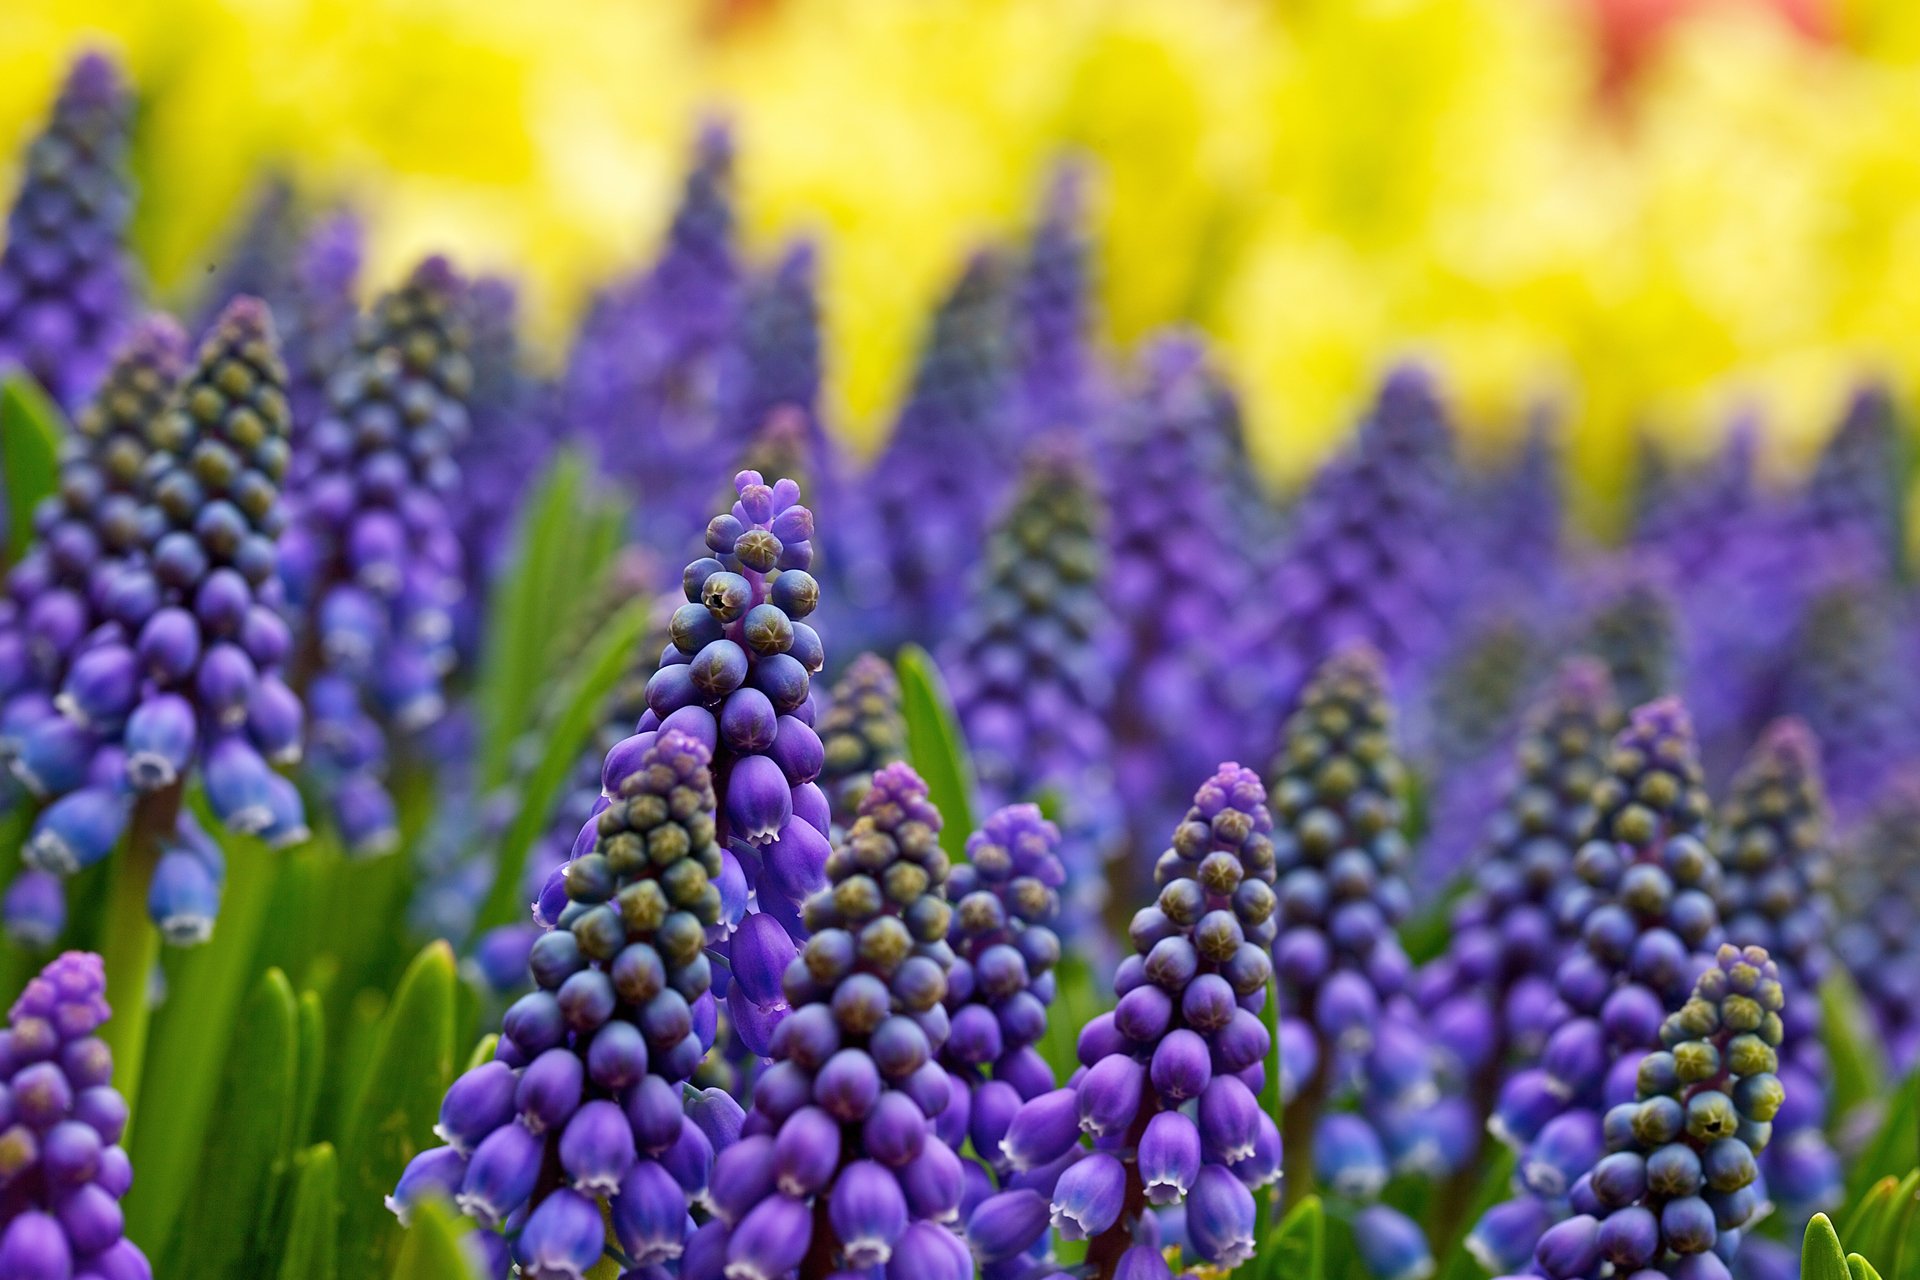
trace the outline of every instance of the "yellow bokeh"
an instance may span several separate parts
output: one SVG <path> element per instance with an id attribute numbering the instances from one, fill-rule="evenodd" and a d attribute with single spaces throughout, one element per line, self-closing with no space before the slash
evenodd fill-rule
<path id="1" fill-rule="evenodd" d="M 1103 339 L 1122 351 L 1161 323 L 1196 320 L 1214 334 L 1245 394 L 1258 458 L 1293 479 L 1335 441 L 1383 362 L 1406 355 L 1434 361 L 1474 432 L 1506 436 L 1538 405 L 1557 407 L 1584 468 L 1600 479 L 1621 475 L 1635 430 L 1705 449 L 1736 405 L 1760 406 L 1780 460 L 1804 454 L 1863 371 L 1905 382 L 1920 348 L 1920 20 L 1907 0 L 1835 0 L 1833 41 L 1808 41 L 1756 1 L 1710 3 L 1670 33 L 1623 103 L 1600 103 L 1586 0 L 767 0 L 729 5 L 688 0 L 11 0 L 0 13 L 0 143 L 10 148 L 35 125 L 66 56 L 90 38 L 120 51 L 141 88 L 139 248 L 163 301 L 189 296 L 243 195 L 266 167 L 285 167 L 316 197 L 352 199 L 373 221 L 376 279 L 430 248 L 526 276 L 537 337 L 556 354 L 589 290 L 647 257 L 671 209 L 688 140 L 703 111 L 727 113 L 740 130 L 743 219 L 756 257 L 797 233 L 823 241 L 833 413 L 850 439 L 870 446 L 884 429 L 928 307 L 970 246 L 1020 233 L 1050 158 L 1067 148 L 1095 157 Z"/>

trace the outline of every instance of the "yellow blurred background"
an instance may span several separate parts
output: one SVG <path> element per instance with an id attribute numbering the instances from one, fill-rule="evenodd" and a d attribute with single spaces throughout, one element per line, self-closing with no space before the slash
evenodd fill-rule
<path id="1" fill-rule="evenodd" d="M 1583 468 L 1600 479 L 1620 476 L 1636 430 L 1706 448 L 1736 405 L 1760 405 L 1781 458 L 1797 457 L 1828 428 L 1851 381 L 1869 371 L 1906 386 L 1920 346 L 1920 8 L 1908 0 L 525 0 L 10 0 L 0 7 L 0 141 L 10 166 L 74 47 L 94 39 L 123 55 L 140 89 L 138 247 L 162 299 L 189 296 L 261 171 L 284 166 L 315 196 L 350 198 L 373 220 L 376 280 L 430 248 L 526 277 L 537 338 L 556 355 L 588 289 L 649 256 L 673 202 L 694 122 L 717 109 L 737 122 L 748 242 L 762 255 L 795 230 L 822 233 L 835 421 L 863 447 L 883 433 L 929 304 L 970 245 L 1021 231 L 1048 158 L 1068 146 L 1096 156 L 1104 336 L 1121 348 L 1166 321 L 1197 320 L 1217 337 L 1247 399 L 1256 453 L 1278 476 L 1294 478 L 1335 439 L 1382 362 L 1408 352 L 1436 359 L 1476 433 L 1509 434 L 1532 404 L 1559 403 Z"/>

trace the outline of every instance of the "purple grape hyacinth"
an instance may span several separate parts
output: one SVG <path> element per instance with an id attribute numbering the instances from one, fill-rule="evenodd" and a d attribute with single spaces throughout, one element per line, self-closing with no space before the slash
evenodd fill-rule
<path id="1" fill-rule="evenodd" d="M 1093 323 L 1092 248 L 1085 229 L 1090 173 L 1083 163 L 1070 158 L 1056 164 L 1048 177 L 1041 210 L 1012 292 L 1009 320 L 1011 355 L 1008 426 L 1018 440 L 1058 431 L 1078 438 L 1090 430 L 1101 409 L 1100 374 L 1091 341 Z"/>
<path id="2" fill-rule="evenodd" d="M 1578 1179 L 1570 1196 L 1574 1214 L 1543 1232 L 1532 1256 L 1535 1272 L 1554 1280 L 1596 1280 L 1609 1275 L 1666 1275 L 1692 1280 L 1727 1280 L 1746 1225 L 1765 1210 L 1758 1158 L 1767 1148 L 1786 1093 L 1776 1073 L 1786 997 L 1776 969 L 1762 948 L 1724 945 L 1697 980 L 1690 998 L 1661 1022 L 1657 1048 L 1638 1060 L 1630 1098 L 1610 1107 L 1602 1124 L 1604 1151 Z"/>
<path id="3" fill-rule="evenodd" d="M 1158 1252 L 1157 1207 L 1185 1204 L 1186 1247 L 1196 1261 L 1230 1269 L 1252 1257 L 1256 1192 L 1281 1176 L 1282 1135 L 1260 1104 L 1270 1040 L 1265 1014 L 1273 970 L 1268 951 L 1276 921 L 1274 824 L 1257 773 L 1229 761 L 1204 783 L 1156 864 L 1157 902 L 1135 913 L 1128 932 L 1134 951 L 1114 973 L 1118 1006 L 1087 1024 L 1077 1042 L 1082 1069 L 1069 1086 L 1034 1096 L 1014 1113 L 999 1147 L 1010 1171 L 1002 1190 L 975 1205 L 968 1216 L 967 1241 L 990 1275 L 1042 1275 L 1051 1268 L 1034 1258 L 1021 1271 L 1006 1268 L 1040 1241 L 1050 1224 L 1067 1239 L 1088 1241 L 1087 1268 L 1102 1279 L 1128 1272 L 1141 1247 Z"/>
<path id="4" fill-rule="evenodd" d="M 132 315 L 132 267 L 124 245 L 132 208 L 126 158 L 132 104 L 118 67 L 103 54 L 88 51 L 73 63 L 54 103 L 45 129 L 26 150 L 21 187 L 8 217 L 5 248 L 0 254 L 0 371 L 14 366 L 27 371 L 67 412 L 74 412 L 94 393 Z"/>
<path id="5" fill-rule="evenodd" d="M 834 824 L 842 830 L 851 826 L 874 773 L 880 768 L 904 757 L 905 727 L 900 708 L 900 688 L 892 668 L 874 653 L 858 654 L 834 686 L 828 706 L 819 718 L 819 732 L 825 756 L 820 781 L 827 794 Z"/>
<path id="6" fill-rule="evenodd" d="M 287 366 L 296 451 L 304 449 L 309 433 L 327 410 L 327 383 L 351 351 L 358 308 L 356 293 L 364 251 L 364 230 L 357 216 L 342 209 L 317 220 L 298 249 L 286 297 L 276 302 L 276 320 L 279 324 Z"/>
<path id="7" fill-rule="evenodd" d="M 829 805 L 817 781 L 825 751 L 815 729 L 811 681 L 824 667 L 825 653 L 819 634 L 805 621 L 819 605 L 820 587 L 812 575 L 814 520 L 792 479 L 766 484 L 758 471 L 742 470 L 735 478 L 736 499 L 730 511 L 714 517 L 706 532 L 707 555 L 688 563 L 682 578 L 685 599 L 669 621 L 669 642 L 646 689 L 648 709 L 639 722 L 639 732 L 680 728 L 709 746 L 714 754 L 722 848 L 728 866 L 720 880 L 728 924 L 739 929 L 725 944 L 734 975 L 727 1002 L 733 1028 L 752 1052 L 763 1055 L 784 1008 L 777 977 L 807 934 L 800 907 L 823 883 L 829 852 Z M 750 976 L 764 969 L 772 978 L 758 983 Z"/>
<path id="8" fill-rule="evenodd" d="M 1842 907 L 1841 922 L 1834 935 L 1834 951 L 1845 964 L 1871 1012 L 1892 1068 L 1904 1074 L 1920 1062 L 1920 860 L 1911 855 L 1920 845 L 1920 771 L 1910 767 L 1889 780 L 1858 829 L 1846 840 L 1838 868 L 1837 897 Z"/>
<path id="9" fill-rule="evenodd" d="M 1815 1212 L 1835 1208 L 1841 1189 L 1840 1164 L 1825 1135 L 1826 1087 L 1831 1068 L 1824 1049 L 1818 991 L 1834 960 L 1829 945 L 1835 921 L 1819 743 L 1804 722 L 1788 719 L 1770 726 L 1735 779 L 1721 814 L 1716 849 L 1723 871 L 1720 900 L 1727 941 L 1736 946 L 1761 948 L 1773 958 L 1786 999 L 1778 1070 L 1792 1104 L 1775 1120 L 1774 1141 L 1763 1159 L 1768 1191 L 1787 1210 L 1796 1231 Z"/>
<path id="10" fill-rule="evenodd" d="M 710 752 L 698 738 L 671 728 L 614 747 L 605 763 L 610 803 L 591 824 L 592 847 L 568 864 L 560 888 L 556 925 L 535 942 L 528 965 L 537 988 L 507 1009 L 495 1058 L 463 1074 L 448 1090 L 435 1131 L 446 1143 L 414 1157 L 387 1203 L 404 1223 L 423 1196 L 448 1197 L 487 1230 L 506 1229 L 521 1274 L 546 1280 L 578 1280 L 606 1253 L 628 1268 L 659 1267 L 681 1259 L 695 1227 L 688 1207 L 706 1199 L 715 1148 L 707 1132 L 684 1115 L 682 1088 L 710 1046 L 717 1016 L 705 937 L 722 919 L 720 852 Z"/>
<path id="11" fill-rule="evenodd" d="M 1920 733 L 1914 727 L 1920 699 L 1903 647 L 1904 603 L 1893 589 L 1857 565 L 1808 599 L 1779 699 L 1785 711 L 1803 718 L 1817 736 L 1823 752 L 1829 795 L 1841 821 L 1853 821 L 1881 790 L 1891 771 L 1920 748 Z"/>
<path id="12" fill-rule="evenodd" d="M 793 1274 L 808 1280 L 884 1266 L 890 1275 L 966 1280 L 971 1271 L 965 1248 L 946 1225 L 958 1211 L 962 1187 L 960 1160 L 935 1132 L 935 1120 L 949 1105 L 950 1081 L 936 1058 L 950 1028 L 942 1002 L 953 955 L 946 941 L 951 912 L 943 891 L 949 863 L 937 840 L 940 821 L 920 778 L 899 762 L 878 771 L 853 827 L 828 859 L 828 884 L 805 904 L 809 941 L 779 979 L 792 1012 L 777 1028 L 738 1141 L 719 1152 L 707 1196 L 715 1216 L 689 1240 L 682 1280 L 774 1280 Z"/>
<path id="13" fill-rule="evenodd" d="M 440 682 L 454 660 L 452 611 L 464 590 L 462 551 L 447 510 L 461 483 L 454 451 L 468 429 L 466 399 L 472 387 L 462 282 L 445 259 L 429 258 L 363 320 L 353 351 L 331 378 L 328 410 L 304 442 L 295 484 L 296 517 L 285 541 L 288 578 L 309 634 L 308 698 L 313 717 L 313 759 L 344 846 L 358 856 L 390 852 L 398 840 L 392 803 L 384 785 L 389 732 L 423 729 L 445 711 Z"/>
<path id="14" fill-rule="evenodd" d="M 1661 1019 L 1684 1003 L 1697 975 L 1722 937 L 1717 904 L 1721 869 L 1710 848 L 1711 815 L 1689 717 L 1679 702 L 1668 697 L 1637 709 L 1609 751 L 1607 775 L 1594 787 L 1594 832 L 1575 854 L 1573 869 L 1580 883 L 1561 898 L 1557 925 L 1581 943 L 1564 955 L 1554 977 L 1557 1000 L 1546 1017 L 1541 1052 L 1505 1081 L 1488 1127 L 1518 1153 L 1516 1188 L 1520 1198 L 1489 1210 L 1468 1241 L 1492 1270 L 1510 1270 L 1525 1260 L 1537 1242 L 1513 1224 L 1524 1221 L 1536 1233 L 1567 1213 L 1569 1192 L 1581 1173 L 1600 1153 L 1604 1109 L 1631 1098 L 1633 1072 L 1643 1051 L 1658 1048 Z"/>
<path id="15" fill-rule="evenodd" d="M 152 1270 L 140 1249 L 124 1236 L 120 1201 L 132 1182 L 133 1170 L 120 1141 L 128 1116 L 127 1104 L 111 1083 L 113 1061 L 107 1044 L 95 1034 L 108 1018 L 103 962 L 90 952 L 67 952 L 50 963 L 30 982 L 9 1012 L 9 1028 L 0 1034 L 0 1093 L 7 1098 L 4 1127 L 0 1127 L 0 1276 L 53 1280 L 74 1276 L 151 1280 Z"/>

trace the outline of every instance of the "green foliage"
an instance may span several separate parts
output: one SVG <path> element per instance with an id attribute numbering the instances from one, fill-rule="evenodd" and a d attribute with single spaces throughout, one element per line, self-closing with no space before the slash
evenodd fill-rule
<path id="1" fill-rule="evenodd" d="M 257 1249 L 270 1256 L 268 1207 L 276 1169 L 291 1149 L 299 1085 L 299 1012 L 292 986 L 278 968 L 264 974 L 241 1011 L 245 1034 L 233 1036 L 219 1095 L 232 1103 L 217 1108 L 211 1119 L 193 1192 L 183 1207 L 166 1274 L 221 1276 L 257 1269 L 243 1266 Z"/>
<path id="2" fill-rule="evenodd" d="M 568 656 L 552 640 L 586 602 L 580 586 L 591 581 L 613 558 L 620 544 L 626 513 L 620 504 L 595 491 L 586 460 L 575 452 L 562 452 L 555 458 L 524 505 L 513 541 L 516 553 L 493 594 L 482 634 L 487 638 L 475 694 L 480 716 L 479 777 L 484 790 L 508 781 L 512 745 L 532 723 L 543 691 L 550 685 Z"/>
<path id="3" fill-rule="evenodd" d="M 57 407 L 28 375 L 17 373 L 0 382 L 0 472 L 4 477 L 8 521 L 8 561 L 17 561 L 32 541 L 34 511 L 42 499 L 56 492 L 60 442 L 68 437 L 69 429 Z"/>
<path id="4" fill-rule="evenodd" d="M 1801 1269 L 1801 1280 L 1850 1280 L 1846 1256 L 1839 1239 L 1830 1221 L 1825 1214 L 1816 1214 L 1808 1225 L 1803 1239 Z"/>
<path id="5" fill-rule="evenodd" d="M 1056 997 L 1049 1011 L 1047 1031 L 1036 1047 L 1058 1080 L 1065 1081 L 1079 1066 L 1077 1044 L 1080 1030 L 1103 1011 L 1103 1005 L 1091 971 L 1083 956 L 1075 952 L 1065 952 L 1056 968 Z"/>
<path id="6" fill-rule="evenodd" d="M 1886 1097 L 1889 1070 L 1882 1045 L 1873 1030 L 1874 1021 L 1844 965 L 1834 965 L 1822 984 L 1819 993 L 1824 1041 L 1830 1066 L 1829 1079 L 1832 1091 L 1831 1114 L 1838 1119 L 1847 1116 L 1861 1105 Z"/>
<path id="7" fill-rule="evenodd" d="M 293 1191 L 288 1223 L 281 1249 L 277 1280 L 334 1280 L 337 1274 L 339 1205 L 338 1200 L 338 1162 L 332 1145 L 322 1142 L 306 1149 L 295 1159 Z"/>
<path id="8" fill-rule="evenodd" d="M 1875 1182 L 1886 1177 L 1899 1178 L 1920 1163 L 1920 1068 L 1916 1068 L 1888 1101 L 1885 1116 L 1876 1135 L 1860 1153 L 1849 1172 L 1846 1201 L 1851 1204 L 1862 1199 Z"/>
<path id="9" fill-rule="evenodd" d="M 1327 1236 L 1326 1216 L 1320 1198 L 1309 1194 L 1293 1206 L 1291 1210 L 1263 1236 L 1254 1257 L 1235 1272 L 1237 1280 L 1324 1280 Z"/>
<path id="10" fill-rule="evenodd" d="M 475 1280 L 475 1269 L 460 1243 L 462 1232 L 459 1222 L 447 1208 L 431 1200 L 414 1207 L 412 1223 L 406 1234 L 396 1262 L 390 1273 L 394 1280 Z"/>
<path id="11" fill-rule="evenodd" d="M 901 707 L 906 729 L 907 759 L 929 787 L 929 797 L 945 818 L 940 840 L 951 861 L 964 859 L 966 839 L 976 828 L 974 809 L 974 780 L 964 737 L 941 674 L 928 652 L 914 644 L 900 650 L 895 662 L 901 689 Z"/>
<path id="12" fill-rule="evenodd" d="M 378 1275 L 390 1270 L 399 1232 L 383 1201 L 407 1163 L 425 1144 L 454 1069 L 455 960 L 450 946 L 438 940 L 424 948 L 408 968 L 378 1026 L 366 1058 L 367 1069 L 346 1111 L 340 1148 L 343 1202 L 340 1256 L 343 1270 L 350 1275 Z M 423 1270 L 402 1275 L 444 1274 Z"/>

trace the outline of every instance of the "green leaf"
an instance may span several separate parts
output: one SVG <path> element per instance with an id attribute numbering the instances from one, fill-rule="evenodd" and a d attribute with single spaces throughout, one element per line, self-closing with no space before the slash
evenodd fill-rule
<path id="1" fill-rule="evenodd" d="M 1273 1227 L 1252 1263 L 1253 1273 L 1260 1280 L 1325 1280 L 1326 1216 L 1318 1195 L 1308 1195 L 1300 1201 Z"/>
<path id="2" fill-rule="evenodd" d="M 1856 1253 L 1848 1253 L 1846 1261 L 1853 1280 L 1881 1280 L 1880 1273 L 1865 1259 Z"/>
<path id="3" fill-rule="evenodd" d="M 1846 1203 L 1859 1200 L 1877 1180 L 1883 1177 L 1900 1178 L 1920 1164 L 1920 1068 L 1916 1068 L 1888 1101 L 1886 1113 L 1876 1136 L 1863 1150 L 1848 1178 Z"/>
<path id="4" fill-rule="evenodd" d="M 1056 967 L 1056 996 L 1049 1012 L 1047 1031 L 1036 1047 L 1058 1079 L 1064 1080 L 1078 1068 L 1077 1043 L 1080 1030 L 1102 1012 L 1102 1002 L 1085 958 L 1076 952 L 1066 952 Z"/>
<path id="5" fill-rule="evenodd" d="M 33 541 L 33 515 L 41 500 L 55 492 L 58 482 L 60 444 L 70 433 L 60 411 L 29 376 L 17 373 L 0 383 L 0 468 L 4 468 L 5 496 L 9 521 L 8 538 L 9 561 L 17 561 Z"/>
<path id="6" fill-rule="evenodd" d="M 1819 991 L 1823 1036 L 1830 1065 L 1831 1101 L 1828 1113 L 1838 1122 L 1861 1105 L 1887 1097 L 1889 1070 L 1880 1038 L 1870 1030 L 1875 1024 L 1845 966 L 1832 966 Z"/>
<path id="7" fill-rule="evenodd" d="M 391 1273 L 393 1280 L 475 1280 L 475 1269 L 459 1242 L 463 1231 L 447 1208 L 432 1201 L 425 1201 L 412 1210 L 412 1222 L 405 1235 L 403 1245 Z"/>
<path id="8" fill-rule="evenodd" d="M 290 1150 L 297 1087 L 298 1015 L 294 991 L 283 972 L 274 968 L 263 975 L 241 1011 L 245 1033 L 233 1038 L 219 1094 L 232 1104 L 217 1107 L 209 1124 L 193 1192 L 183 1207 L 167 1274 L 215 1276 L 241 1273 L 258 1226 L 271 1218 L 267 1210 L 274 1166 Z"/>
<path id="9" fill-rule="evenodd" d="M 1888 1280 L 1920 1280 L 1920 1170 L 1908 1175 L 1896 1190 L 1889 1212 L 1880 1250 L 1870 1255 Z"/>
<path id="10" fill-rule="evenodd" d="M 516 788 L 521 805 L 502 838 L 493 884 L 478 919 L 481 929 L 526 918 L 526 905 L 521 899 L 521 876 L 531 847 L 552 818 L 553 810 L 579 756 L 604 713 L 606 701 L 628 667 L 652 616 L 653 601 L 641 598 L 623 607 L 601 628 L 567 678 L 553 692 L 548 715 L 543 717 L 543 752 L 535 767 Z"/>
<path id="11" fill-rule="evenodd" d="M 484 791 L 508 781 L 513 745 L 531 723 L 542 691 L 569 655 L 558 652 L 552 638 L 588 600 L 579 588 L 593 580 L 616 552 L 625 517 L 622 508 L 592 490 L 587 462 L 578 452 L 565 451 L 557 455 L 523 507 L 513 539 L 514 555 L 489 603 L 475 697 L 481 715 L 480 777 Z"/>
<path id="12" fill-rule="evenodd" d="M 1487 1210 L 1510 1196 L 1516 1156 L 1514 1152 L 1503 1144 L 1485 1140 L 1481 1155 L 1481 1175 L 1463 1210 L 1441 1215 L 1455 1220 L 1445 1225 L 1444 1235 L 1436 1235 L 1437 1256 L 1445 1259 L 1440 1280 L 1480 1280 L 1490 1274 L 1464 1245 L 1464 1239 Z M 1459 1188 L 1449 1183 L 1448 1191 L 1457 1196 Z M 1464 1170 L 1457 1177 L 1464 1177 L 1472 1171 Z M 1455 1198 L 1451 1204 L 1462 1203 Z"/>
<path id="13" fill-rule="evenodd" d="M 163 957 L 169 999 L 154 1012 L 139 1104 L 140 1122 L 134 1127 L 129 1154 L 139 1175 L 124 1202 L 128 1235 L 136 1241 L 163 1241 L 189 1198 L 239 1010 L 251 983 L 263 971 L 255 962 L 278 856 L 255 839 L 229 834 L 215 822 L 202 822 L 226 856 L 228 877 L 214 937 L 198 947 L 168 950 Z"/>
<path id="14" fill-rule="evenodd" d="M 930 798 L 945 819 L 940 842 L 955 863 L 964 859 L 967 837 L 977 828 L 973 811 L 974 781 L 963 734 L 939 669 L 925 649 L 910 644 L 901 649 L 896 659 L 909 762 L 927 784 Z"/>
<path id="15" fill-rule="evenodd" d="M 1862 1196 L 1852 1202 L 1843 1221 L 1845 1239 L 1853 1241 L 1863 1249 L 1874 1251 L 1896 1193 L 1897 1183 L 1891 1176 L 1879 1180 Z"/>
<path id="16" fill-rule="evenodd" d="M 499 1033 L 489 1033 L 481 1038 L 468 1058 L 464 1070 L 471 1070 L 491 1060 L 495 1055 L 499 1039 Z"/>
<path id="17" fill-rule="evenodd" d="M 306 990 L 300 994 L 298 1005 L 298 1070 L 291 1142 L 302 1144 L 313 1130 L 326 1065 L 324 1008 L 319 993 Z"/>
<path id="18" fill-rule="evenodd" d="M 323 1142 L 306 1149 L 297 1158 L 289 1224 L 285 1234 L 277 1280 L 335 1280 L 337 1272 L 338 1188 L 338 1163 L 333 1146 Z"/>
<path id="19" fill-rule="evenodd" d="M 343 1183 L 341 1258 L 345 1274 L 365 1276 L 389 1271 L 397 1242 L 397 1223 L 383 1203 L 406 1165 L 427 1143 L 445 1090 L 452 1078 L 454 1059 L 453 1030 L 456 970 L 452 949 L 442 940 L 424 947 L 404 975 L 374 1038 L 366 1074 L 347 1112 L 341 1148 Z"/>
<path id="20" fill-rule="evenodd" d="M 1815 1214 L 1807 1226 L 1803 1240 L 1800 1280 L 1851 1280 L 1845 1254 L 1831 1222 L 1825 1214 Z"/>

